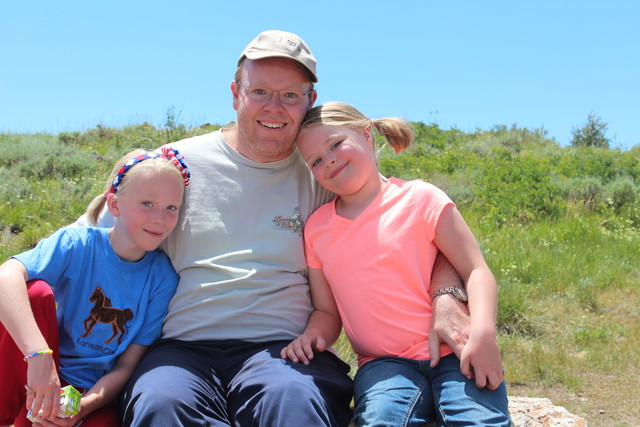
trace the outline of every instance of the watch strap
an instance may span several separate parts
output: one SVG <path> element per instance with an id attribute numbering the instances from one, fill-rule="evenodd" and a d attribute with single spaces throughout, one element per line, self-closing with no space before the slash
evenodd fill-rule
<path id="1" fill-rule="evenodd" d="M 439 290 L 434 294 L 431 296 L 432 301 L 437 297 L 441 295 L 447 294 L 451 294 L 458 300 L 463 303 L 467 304 L 468 300 L 469 299 L 465 298 L 459 287 L 453 286 L 448 286 L 450 287 L 443 288 Z"/>

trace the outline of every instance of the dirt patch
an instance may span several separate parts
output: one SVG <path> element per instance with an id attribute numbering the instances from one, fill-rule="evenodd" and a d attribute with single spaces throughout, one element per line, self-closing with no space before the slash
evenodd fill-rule
<path id="1" fill-rule="evenodd" d="M 640 405 L 638 405 L 637 388 L 640 383 L 640 368 L 620 376 L 597 374 L 586 374 L 583 378 L 583 388 L 577 392 L 568 390 L 564 387 L 549 387 L 522 385 L 508 385 L 508 394 L 514 396 L 541 397 L 549 398 L 557 406 L 563 406 L 570 412 L 586 419 L 590 427 L 636 427 L 640 425 Z"/>

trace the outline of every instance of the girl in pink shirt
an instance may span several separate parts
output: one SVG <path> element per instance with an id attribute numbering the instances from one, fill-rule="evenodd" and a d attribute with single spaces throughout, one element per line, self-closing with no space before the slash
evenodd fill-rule
<path id="1" fill-rule="evenodd" d="M 282 350 L 281 357 L 309 364 L 315 351 L 322 351 L 337 341 L 342 325 L 358 357 L 359 368 L 354 381 L 354 417 L 358 425 L 419 425 L 436 419 L 441 425 L 509 425 L 508 404 L 501 360 L 496 338 L 497 286 L 473 234 L 449 197 L 435 186 L 419 180 L 409 182 L 382 176 L 378 170 L 373 132 L 375 128 L 398 153 L 410 145 L 414 136 L 407 122 L 394 118 L 371 120 L 350 105 L 332 102 L 314 108 L 307 113 L 298 137 L 298 149 L 320 185 L 339 195 L 336 199 L 317 210 L 305 224 L 305 246 L 314 311 L 303 334 Z M 429 293 L 432 268 L 438 251 L 442 252 L 462 277 L 469 295 L 470 334 L 459 361 L 447 345 L 440 346 L 440 354 L 445 356 L 431 368 L 428 339 L 433 297 Z"/>

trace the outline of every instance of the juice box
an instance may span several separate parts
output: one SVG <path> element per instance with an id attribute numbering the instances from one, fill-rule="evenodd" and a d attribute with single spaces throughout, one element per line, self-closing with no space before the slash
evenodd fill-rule
<path id="1" fill-rule="evenodd" d="M 74 387 L 69 385 L 60 389 L 60 407 L 57 416 L 61 418 L 65 418 L 77 414 L 80 406 L 81 393 L 77 391 Z M 28 419 L 33 422 L 37 422 L 37 416 L 33 416 L 32 412 L 30 409 L 27 414 Z"/>

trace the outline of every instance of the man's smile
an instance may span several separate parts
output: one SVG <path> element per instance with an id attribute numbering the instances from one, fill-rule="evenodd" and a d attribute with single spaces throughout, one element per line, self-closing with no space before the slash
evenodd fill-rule
<path id="1" fill-rule="evenodd" d="M 273 129 L 278 129 L 283 127 L 286 125 L 283 123 L 274 123 L 270 122 L 258 121 L 258 123 L 265 127 Z"/>

